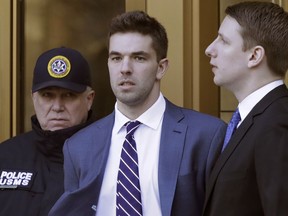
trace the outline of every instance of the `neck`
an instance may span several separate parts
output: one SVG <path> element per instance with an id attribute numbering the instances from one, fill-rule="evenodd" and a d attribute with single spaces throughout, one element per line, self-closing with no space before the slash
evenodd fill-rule
<path id="1" fill-rule="evenodd" d="M 122 101 L 117 100 L 117 107 L 120 112 L 124 115 L 131 120 L 135 120 L 145 112 L 157 101 L 160 94 L 160 91 L 159 94 L 151 99 L 142 101 L 138 103 L 130 104 L 120 102 Z"/>
<path id="2" fill-rule="evenodd" d="M 239 103 L 243 101 L 246 97 L 254 92 L 259 89 L 268 84 L 277 80 L 281 80 L 281 78 L 277 77 L 278 78 L 274 77 L 276 78 L 268 80 L 261 82 L 252 82 L 248 83 L 244 86 L 241 87 L 237 89 L 231 90 L 237 99 Z"/>

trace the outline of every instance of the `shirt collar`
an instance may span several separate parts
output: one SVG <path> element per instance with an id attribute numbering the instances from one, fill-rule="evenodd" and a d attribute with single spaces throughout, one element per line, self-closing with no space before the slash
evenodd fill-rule
<path id="1" fill-rule="evenodd" d="M 139 121 L 143 124 L 151 128 L 156 130 L 160 124 L 166 107 L 166 102 L 161 92 L 157 100 L 152 106 L 136 119 L 134 119 Z M 124 115 L 118 110 L 117 106 L 117 102 L 116 102 L 114 107 L 115 111 L 115 121 L 114 128 L 117 134 L 118 134 L 124 125 L 124 124 L 131 120 Z"/>
<path id="2" fill-rule="evenodd" d="M 241 118 L 241 121 L 243 121 L 256 104 L 267 94 L 275 88 L 285 83 L 284 82 L 283 80 L 276 80 L 260 88 L 249 95 L 240 103 L 239 103 L 238 107 Z"/>

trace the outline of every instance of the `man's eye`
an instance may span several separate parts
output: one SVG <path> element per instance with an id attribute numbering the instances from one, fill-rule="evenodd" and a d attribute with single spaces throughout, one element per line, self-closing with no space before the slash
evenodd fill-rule
<path id="1" fill-rule="evenodd" d="M 115 56 L 111 57 L 111 60 L 114 61 L 120 61 L 121 59 L 122 58 L 118 56 Z"/>
<path id="2" fill-rule="evenodd" d="M 141 56 L 135 56 L 135 59 L 138 61 L 145 61 L 145 58 Z"/>
<path id="3" fill-rule="evenodd" d="M 52 97 L 52 94 L 48 92 L 44 92 L 40 95 L 43 97 Z"/>
<path id="4" fill-rule="evenodd" d="M 228 42 L 227 40 L 222 37 L 220 37 L 220 41 L 225 44 L 229 43 Z"/>
<path id="5" fill-rule="evenodd" d="M 69 98 L 73 98 L 77 96 L 76 94 L 71 92 L 67 92 L 64 96 L 64 97 Z"/>

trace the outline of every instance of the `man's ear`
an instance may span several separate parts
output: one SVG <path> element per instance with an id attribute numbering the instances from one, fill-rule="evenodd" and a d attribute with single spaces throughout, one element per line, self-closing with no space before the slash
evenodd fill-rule
<path id="1" fill-rule="evenodd" d="M 30 90 L 31 96 L 32 101 L 34 101 L 35 95 L 35 93 L 34 93 L 31 91 Z"/>
<path id="2" fill-rule="evenodd" d="M 251 68 L 257 66 L 261 63 L 265 56 L 265 49 L 261 46 L 256 46 L 252 48 L 251 47 L 251 52 L 249 58 L 248 67 Z"/>
<path id="3" fill-rule="evenodd" d="M 88 90 L 87 97 L 88 105 L 87 103 L 88 106 L 88 110 L 90 110 L 94 100 L 95 96 L 95 91 L 94 90 L 90 90 L 89 92 Z"/>
<path id="4" fill-rule="evenodd" d="M 168 68 L 169 64 L 169 62 L 167 58 L 163 58 L 165 59 L 161 59 L 158 64 L 158 69 L 156 77 L 159 80 L 161 80 Z"/>

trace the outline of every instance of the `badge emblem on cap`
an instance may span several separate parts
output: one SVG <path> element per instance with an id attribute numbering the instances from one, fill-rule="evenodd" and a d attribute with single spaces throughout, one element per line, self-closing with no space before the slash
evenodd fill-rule
<path id="1" fill-rule="evenodd" d="M 71 67 L 70 61 L 64 56 L 59 55 L 52 58 L 49 62 L 47 68 L 50 75 L 51 76 L 55 78 L 62 78 L 68 75 L 70 71 Z"/>

